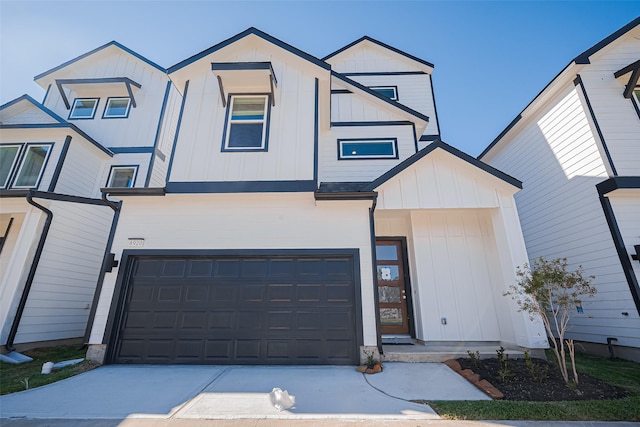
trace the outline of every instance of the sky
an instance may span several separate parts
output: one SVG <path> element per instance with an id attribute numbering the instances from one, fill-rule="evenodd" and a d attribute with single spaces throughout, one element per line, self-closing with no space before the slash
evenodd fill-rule
<path id="1" fill-rule="evenodd" d="M 319 1 L 166 1 L 144 0 L 112 1 L 62 1 L 0 0 L 0 105 L 27 93 L 41 102 L 46 91 L 33 82 L 33 77 L 110 41 L 115 40 L 163 67 L 167 68 L 250 27 L 255 27 L 316 57 L 321 58 L 366 35 L 434 64 L 433 83 L 442 140 L 476 157 L 572 59 L 640 15 L 640 1 L 359 1 L 341 0 Z"/>

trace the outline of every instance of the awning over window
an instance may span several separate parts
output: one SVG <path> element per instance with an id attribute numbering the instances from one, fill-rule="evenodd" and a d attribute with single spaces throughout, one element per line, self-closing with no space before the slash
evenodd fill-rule
<path id="1" fill-rule="evenodd" d="M 631 98 L 632 94 L 638 83 L 640 76 L 640 60 L 639 60 L 619 70 L 614 73 L 614 77 L 617 79 L 624 77 L 624 80 L 626 83 L 625 89 L 623 93 L 625 98 Z"/>
<path id="2" fill-rule="evenodd" d="M 277 87 L 277 80 L 274 73 L 271 62 L 230 62 L 228 63 L 211 63 L 212 71 L 217 76 L 223 106 L 226 106 L 226 97 L 225 92 L 230 93 L 270 93 L 273 107 L 275 105 L 274 88 Z"/>
<path id="3" fill-rule="evenodd" d="M 132 107 L 137 107 L 133 93 L 132 86 L 138 89 L 142 88 L 140 84 L 126 77 L 114 77 L 112 78 L 99 78 L 77 79 L 58 79 L 55 81 L 59 91 L 68 111 L 71 107 L 71 106 L 66 94 L 64 91 L 64 87 L 71 87 L 77 85 L 82 85 L 84 89 L 91 89 L 91 85 L 92 85 L 98 88 L 104 88 L 104 85 L 111 84 L 116 85 L 116 87 L 120 87 L 120 93 L 113 92 L 112 96 L 126 96 L 130 98 Z"/>

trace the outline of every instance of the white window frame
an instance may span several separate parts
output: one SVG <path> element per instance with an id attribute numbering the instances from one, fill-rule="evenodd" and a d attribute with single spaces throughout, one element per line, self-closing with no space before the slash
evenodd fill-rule
<path id="1" fill-rule="evenodd" d="M 398 90 L 397 86 L 371 86 L 368 88 L 374 91 L 380 95 L 384 96 L 386 96 L 377 91 L 383 89 L 392 89 L 394 94 L 393 97 L 388 97 L 388 99 L 390 99 L 394 101 L 398 101 Z"/>
<path id="2" fill-rule="evenodd" d="M 359 160 L 382 159 L 398 159 L 398 151 L 397 138 L 359 138 L 355 139 L 338 139 L 338 160 Z M 385 143 L 390 143 L 393 149 L 393 153 L 390 155 L 343 155 L 343 147 L 344 143 L 353 144 L 363 144 L 372 143 L 376 144 Z"/>
<path id="3" fill-rule="evenodd" d="M 5 148 L 13 147 L 17 147 L 18 149 L 15 156 L 9 169 L 9 174 L 8 172 L 6 180 L 4 183 L 0 183 L 1 184 L 0 189 L 4 189 L 8 188 L 14 174 L 16 166 L 19 161 L 21 156 L 22 150 L 24 144 L 2 144 L 0 147 Z"/>
<path id="4" fill-rule="evenodd" d="M 270 98 L 268 94 L 259 93 L 261 94 L 237 94 L 229 95 L 229 100 L 227 104 L 227 116 L 225 125 L 223 146 L 221 151 L 267 151 L 267 131 L 269 118 L 270 106 L 269 102 Z M 261 123 L 262 125 L 261 146 L 234 147 L 230 147 L 229 144 L 231 133 L 231 125 L 234 124 L 254 124 Z M 262 119 L 236 120 L 232 119 L 233 111 L 233 106 L 236 99 L 243 98 L 260 98 L 260 97 L 264 98 L 264 111 Z"/>
<path id="5" fill-rule="evenodd" d="M 105 108 L 103 113 L 102 118 L 108 119 L 115 118 L 128 118 L 131 106 L 131 97 L 109 97 L 106 101 Z M 122 115 L 116 115 L 108 114 L 110 103 L 113 101 L 119 101 L 121 100 L 127 100 L 127 105 L 125 113 Z"/>
<path id="6" fill-rule="evenodd" d="M 19 189 L 36 188 L 38 187 L 43 176 L 47 164 L 53 148 L 53 143 L 27 143 L 21 154 L 19 162 L 19 166 L 13 177 L 11 181 L 11 188 Z M 36 179 L 34 185 L 16 185 L 16 181 L 17 181 L 24 167 L 27 156 L 29 151 L 33 147 L 48 147 L 46 155 L 43 161 L 42 166 Z"/>
<path id="7" fill-rule="evenodd" d="M 80 120 L 87 120 L 94 119 L 96 113 L 100 98 L 75 98 L 69 115 L 69 119 Z M 82 116 L 78 117 L 74 116 L 76 110 L 76 106 L 79 101 L 95 101 L 92 111 L 90 116 Z"/>
<path id="8" fill-rule="evenodd" d="M 116 188 L 112 186 L 112 181 L 114 177 L 117 170 L 133 169 L 134 171 L 130 186 L 124 188 L 131 188 L 135 187 L 135 184 L 137 177 L 139 165 L 113 165 L 110 170 L 106 186 L 109 188 Z"/>

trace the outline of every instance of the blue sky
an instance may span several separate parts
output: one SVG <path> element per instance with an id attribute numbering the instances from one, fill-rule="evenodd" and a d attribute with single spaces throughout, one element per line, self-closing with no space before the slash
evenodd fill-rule
<path id="1" fill-rule="evenodd" d="M 640 15 L 640 1 L 540 1 L 536 2 L 518 1 L 337 1 L 81 1 L 0 1 L 0 100 L 2 104 L 26 93 L 41 101 L 44 91 L 32 81 L 34 76 L 112 40 L 117 41 L 164 67 L 168 67 L 252 26 L 320 58 L 365 35 L 435 64 L 433 79 L 442 139 L 450 144 L 474 156 L 478 155 L 571 59 Z"/>

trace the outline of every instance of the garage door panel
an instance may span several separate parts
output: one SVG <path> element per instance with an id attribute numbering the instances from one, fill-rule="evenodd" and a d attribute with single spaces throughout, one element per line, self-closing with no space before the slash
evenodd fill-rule
<path id="1" fill-rule="evenodd" d="M 118 334 L 118 341 L 113 361 L 123 363 L 196 363 L 241 364 L 354 364 L 357 360 L 354 267 L 353 256 L 226 257 L 195 257 L 191 258 L 166 256 L 159 259 L 135 258 L 127 303 Z"/>

